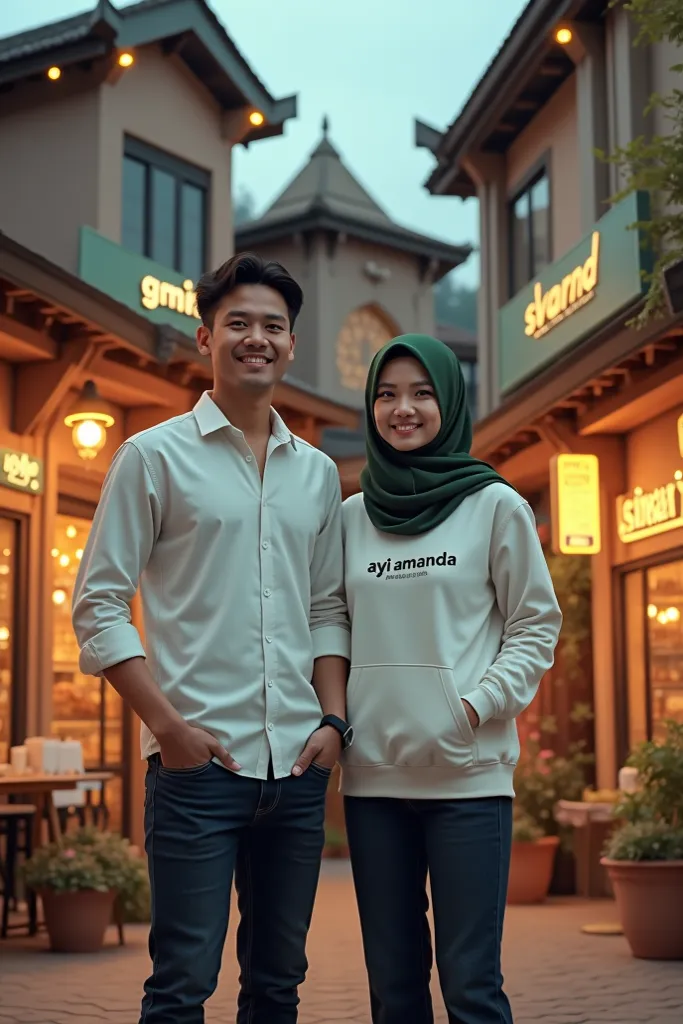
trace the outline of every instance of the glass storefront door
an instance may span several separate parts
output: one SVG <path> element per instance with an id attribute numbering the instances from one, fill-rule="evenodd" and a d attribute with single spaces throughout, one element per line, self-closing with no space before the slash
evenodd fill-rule
<path id="1" fill-rule="evenodd" d="M 14 520 L 0 516 L 0 765 L 9 761 L 9 749 L 13 741 L 12 726 L 14 679 L 15 598 L 17 579 L 17 524 Z"/>
<path id="2" fill-rule="evenodd" d="M 683 561 L 677 561 L 646 570 L 647 602 L 647 636 L 650 730 L 653 740 L 662 739 L 665 732 L 665 721 L 671 718 L 683 724 Z"/>
<path id="3" fill-rule="evenodd" d="M 646 738 L 663 739 L 668 718 L 683 723 L 683 560 L 679 560 L 629 572 L 624 577 L 624 607 L 626 680 L 629 728 L 628 744 L 629 748 Z"/>
<path id="4" fill-rule="evenodd" d="M 74 583 L 91 524 L 90 520 L 60 514 L 56 518 L 54 546 L 51 552 L 53 567 L 53 698 L 52 733 L 63 739 L 81 740 L 85 768 L 112 770 L 117 777 L 105 786 L 105 802 L 110 815 L 109 829 L 121 832 L 123 825 L 122 775 L 124 759 L 124 719 L 121 699 L 106 680 L 81 674 L 78 666 L 79 649 L 71 623 L 71 607 Z"/>

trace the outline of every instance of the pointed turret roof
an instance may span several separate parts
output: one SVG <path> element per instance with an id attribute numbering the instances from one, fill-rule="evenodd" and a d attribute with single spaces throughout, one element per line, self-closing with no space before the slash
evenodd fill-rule
<path id="1" fill-rule="evenodd" d="M 322 136 L 306 164 L 261 217 L 241 225 L 236 230 L 236 244 L 239 249 L 251 248 L 301 232 L 319 230 L 336 230 L 358 238 L 439 261 L 449 270 L 463 262 L 471 252 L 470 246 L 457 246 L 414 232 L 395 223 L 344 164 L 338 151 L 329 139 L 329 120 L 325 116 L 322 126 Z"/>

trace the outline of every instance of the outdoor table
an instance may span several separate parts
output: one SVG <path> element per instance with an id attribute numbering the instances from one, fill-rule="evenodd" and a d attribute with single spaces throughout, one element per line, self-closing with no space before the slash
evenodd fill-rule
<path id="1" fill-rule="evenodd" d="M 20 796 L 37 806 L 37 813 L 35 817 L 33 844 L 35 849 L 42 844 L 42 820 L 47 815 L 49 835 L 53 842 L 61 839 L 61 828 L 59 818 L 53 798 L 54 791 L 75 789 L 79 783 L 90 782 L 107 782 L 114 778 L 113 772 L 104 771 L 92 771 L 88 772 L 64 774 L 41 774 L 35 773 L 0 775 L 0 798 L 11 795 Z"/>
<path id="2" fill-rule="evenodd" d="M 559 801 L 554 810 L 554 817 L 559 824 L 571 826 L 574 830 L 574 849 L 576 861 L 577 881 L 577 894 L 584 897 L 612 897 L 612 893 L 607 874 L 600 864 L 600 859 L 605 841 L 614 825 L 613 804 L 600 802 L 578 801 Z M 621 925 L 610 922 L 599 922 L 582 926 L 582 931 L 589 934 L 616 935 L 624 934 Z"/>

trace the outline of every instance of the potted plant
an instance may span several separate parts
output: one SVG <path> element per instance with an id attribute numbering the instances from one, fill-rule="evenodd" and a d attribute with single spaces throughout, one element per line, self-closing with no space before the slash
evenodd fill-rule
<path id="1" fill-rule="evenodd" d="M 140 898 L 144 862 L 132 854 L 128 842 L 117 835 L 84 828 L 64 837 L 60 842 L 40 847 L 25 865 L 25 880 L 40 896 L 51 947 L 54 952 L 86 953 L 99 951 L 102 947 L 106 930 L 111 921 L 115 899 L 120 898 L 124 906 Z"/>
<path id="2" fill-rule="evenodd" d="M 347 839 L 345 832 L 341 829 L 332 826 L 326 825 L 325 832 L 325 839 L 324 856 L 327 858 L 344 859 L 349 857 L 349 851 Z"/>
<path id="3" fill-rule="evenodd" d="M 579 742 L 572 745 L 567 756 L 557 755 L 554 750 L 541 745 L 541 736 L 553 733 L 555 728 L 553 719 L 545 719 L 539 727 L 522 736 L 522 752 L 515 774 L 516 803 L 508 896 L 508 903 L 540 903 L 547 897 L 561 840 L 567 841 L 569 837 L 555 819 L 553 811 L 559 799 L 580 800 L 586 781 L 585 768 L 592 758 L 584 753 L 584 744 Z"/>
<path id="4" fill-rule="evenodd" d="M 665 742 L 648 741 L 638 745 L 627 763 L 638 772 L 638 788 L 633 794 L 624 794 L 621 802 L 615 809 L 615 816 L 623 822 L 612 834 L 606 845 L 602 863 L 607 868 L 614 891 L 624 933 L 635 958 L 683 960 L 683 723 L 668 721 Z"/>
<path id="5" fill-rule="evenodd" d="M 559 842 L 559 837 L 546 835 L 530 816 L 523 811 L 515 811 L 513 823 L 512 852 L 507 897 L 508 904 L 514 905 L 542 903 L 546 899 L 552 876 L 555 858 Z"/>

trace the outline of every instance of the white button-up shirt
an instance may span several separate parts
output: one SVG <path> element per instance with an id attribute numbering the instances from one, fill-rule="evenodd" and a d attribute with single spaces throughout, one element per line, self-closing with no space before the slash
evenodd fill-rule
<path id="1" fill-rule="evenodd" d="M 311 682 L 314 658 L 330 654 L 350 658 L 350 633 L 344 597 L 340 486 L 336 466 L 326 455 L 290 433 L 274 409 L 263 480 L 243 433 L 232 425 L 206 392 L 191 413 L 167 421 L 129 439 L 117 453 L 108 472 L 78 576 L 73 601 L 73 623 L 81 648 L 80 666 L 83 673 L 97 675 L 125 660 L 145 655 L 158 686 L 185 720 L 209 731 L 232 753 L 246 777 L 266 778 L 271 756 L 276 779 L 288 775 L 310 734 L 320 725 L 321 707 Z M 144 610 L 146 650 L 131 620 L 130 603 L 139 586 Z M 145 758 L 159 749 L 153 735 L 143 726 L 142 753 Z"/>

